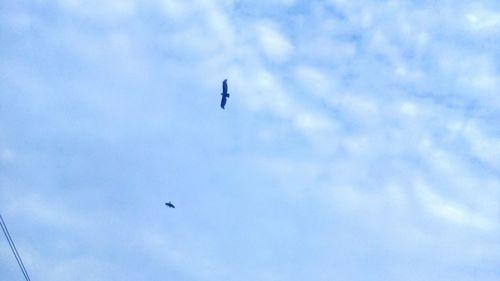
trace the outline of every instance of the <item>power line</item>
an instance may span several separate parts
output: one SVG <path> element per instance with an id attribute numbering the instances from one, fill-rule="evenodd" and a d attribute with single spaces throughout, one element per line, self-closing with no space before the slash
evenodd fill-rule
<path id="1" fill-rule="evenodd" d="M 0 219 L 1 223 L 0 224 L 5 235 L 9 243 L 9 245 L 12 251 L 21 270 L 24 276 L 27 281 L 31 281 L 23 262 L 19 254 L 10 234 L 4 220 L 2 216 L 0 214 Z"/>
<path id="2" fill-rule="evenodd" d="M 13 241 L 5 223 L 1 215 L 0 216 L 0 225 L 8 241 L 10 247 L 22 272 L 26 280 L 27 281 L 31 281 L 27 271 L 21 258 Z"/>

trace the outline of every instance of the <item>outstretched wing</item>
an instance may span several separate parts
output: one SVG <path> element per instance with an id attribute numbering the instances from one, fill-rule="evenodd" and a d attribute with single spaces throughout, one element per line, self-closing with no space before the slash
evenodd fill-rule
<path id="1" fill-rule="evenodd" d="M 220 105 L 222 109 L 226 109 L 223 107 L 225 107 L 226 101 L 227 101 L 226 96 L 223 95 L 222 99 L 221 100 L 221 104 Z"/>
<path id="2" fill-rule="evenodd" d="M 227 80 L 226 78 L 223 82 L 223 93 L 226 94 L 228 90 L 227 81 Z"/>

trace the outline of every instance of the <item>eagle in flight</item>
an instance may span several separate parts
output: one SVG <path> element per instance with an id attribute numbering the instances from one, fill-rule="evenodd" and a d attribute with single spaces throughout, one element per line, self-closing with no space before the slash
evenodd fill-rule
<path id="1" fill-rule="evenodd" d="M 170 201 L 167 203 L 165 203 L 165 205 L 171 208 L 175 208 L 175 207 Z"/>
<path id="2" fill-rule="evenodd" d="M 221 93 L 222 97 L 220 106 L 221 106 L 222 109 L 225 109 L 225 105 L 227 101 L 227 97 L 228 99 L 230 95 L 228 92 L 227 80 L 226 78 L 223 82 L 223 92 Z"/>

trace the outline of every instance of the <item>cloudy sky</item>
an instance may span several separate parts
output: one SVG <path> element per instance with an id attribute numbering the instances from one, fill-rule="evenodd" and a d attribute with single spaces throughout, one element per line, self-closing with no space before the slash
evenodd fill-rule
<path id="1" fill-rule="evenodd" d="M 496 1 L 455 1 L 241 0 L 1 0 L 0 11 L 0 209 L 33 281 L 52 280 L 90 281 L 119 280 L 159 280 L 200 281 L 240 280 L 383 281 L 500 280 L 500 3 Z M 24 280 L 4 237 L 0 238 L 0 280 Z M 228 78 L 230 97 L 225 111 L 219 108 L 221 81 Z M 165 201 L 172 201 L 177 209 L 166 208 Z"/>

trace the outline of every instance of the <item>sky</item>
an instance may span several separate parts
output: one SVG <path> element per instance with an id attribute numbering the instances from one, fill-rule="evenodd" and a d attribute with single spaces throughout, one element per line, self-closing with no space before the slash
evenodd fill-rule
<path id="1" fill-rule="evenodd" d="M 500 281 L 500 1 L 455 1 L 241 0 L 1 0 L 0 11 L 0 210 L 32 280 L 110 281 L 148 280 L 213 281 L 218 280 L 407 281 Z M 0 280 L 24 280 L 5 239 L 0 238 Z M 219 108 L 222 79 L 228 79 L 230 97 L 224 110 Z M 169 200 L 177 206 L 174 210 L 163 205 Z"/>

